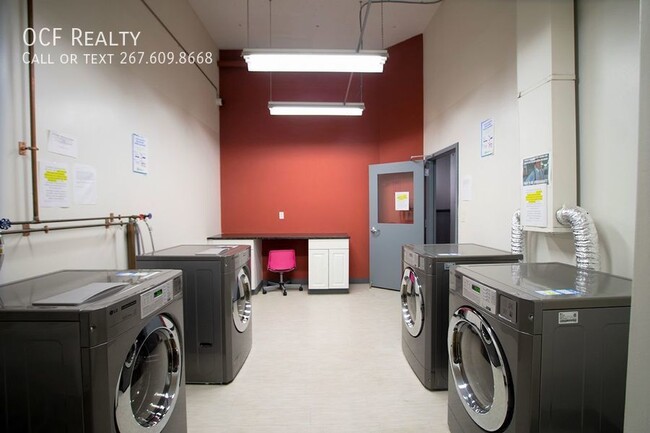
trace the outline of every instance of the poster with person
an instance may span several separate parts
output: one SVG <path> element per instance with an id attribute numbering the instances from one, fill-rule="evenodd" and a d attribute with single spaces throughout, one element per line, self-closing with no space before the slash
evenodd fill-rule
<path id="1" fill-rule="evenodd" d="M 523 176 L 523 186 L 543 184 L 549 184 L 549 153 L 523 159 L 523 168 L 522 172 Z"/>

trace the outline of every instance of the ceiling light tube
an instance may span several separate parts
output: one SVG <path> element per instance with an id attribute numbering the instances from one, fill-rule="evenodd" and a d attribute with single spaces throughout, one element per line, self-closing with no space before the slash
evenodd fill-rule
<path id="1" fill-rule="evenodd" d="M 362 50 L 358 52 L 353 50 L 292 50 L 270 49 L 246 49 L 241 53 L 247 63 L 249 71 L 282 72 L 346 72 L 379 73 L 383 72 L 383 67 L 388 57 L 387 50 Z"/>
<path id="2" fill-rule="evenodd" d="M 271 115 L 310 115 L 314 116 L 318 115 L 333 116 L 361 116 L 365 106 L 363 103 L 332 103 L 310 102 L 291 102 L 269 101 L 268 106 Z"/>

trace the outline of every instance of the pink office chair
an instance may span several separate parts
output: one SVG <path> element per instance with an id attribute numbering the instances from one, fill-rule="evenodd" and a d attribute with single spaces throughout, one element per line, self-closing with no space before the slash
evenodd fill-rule
<path id="1" fill-rule="evenodd" d="M 295 250 L 291 249 L 292 250 L 270 250 L 269 252 L 267 269 L 272 272 L 280 273 L 280 280 L 278 283 L 272 282 L 262 288 L 263 294 L 266 294 L 268 290 L 282 289 L 283 295 L 287 295 L 286 288 L 298 288 L 301 292 L 303 289 L 302 285 L 298 284 L 290 284 L 284 281 L 283 276 L 284 273 L 294 270 L 296 267 L 296 263 Z"/>

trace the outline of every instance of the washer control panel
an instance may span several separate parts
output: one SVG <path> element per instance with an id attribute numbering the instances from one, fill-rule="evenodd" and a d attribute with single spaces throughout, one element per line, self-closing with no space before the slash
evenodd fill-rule
<path id="1" fill-rule="evenodd" d="M 497 304 L 497 292 L 493 289 L 466 277 L 463 277 L 463 284 L 462 293 L 464 297 L 491 313 L 496 314 L 497 310 L 496 306 Z"/>
<path id="2" fill-rule="evenodd" d="M 173 280 L 170 280 L 140 295 L 141 319 L 149 315 L 153 312 L 159 309 L 173 300 Z"/>
<path id="3" fill-rule="evenodd" d="M 418 260 L 419 257 L 418 254 L 413 251 L 409 249 L 404 249 L 403 254 L 403 261 L 408 265 L 412 267 L 420 267 L 420 264 Z M 422 266 L 424 266 L 423 263 Z"/>
<path id="4" fill-rule="evenodd" d="M 517 322 L 517 305 L 516 301 L 507 297 L 503 295 L 499 295 L 499 316 L 500 316 L 509 321 L 516 324 Z"/>

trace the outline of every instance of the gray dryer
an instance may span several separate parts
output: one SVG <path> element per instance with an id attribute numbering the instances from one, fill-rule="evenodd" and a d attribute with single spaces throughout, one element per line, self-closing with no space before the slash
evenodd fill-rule
<path id="1" fill-rule="evenodd" d="M 83 433 L 177 433 L 186 431 L 186 415 L 183 342 L 183 290 L 180 271 L 85 271 L 62 271 L 0 286 L 0 430 L 4 432 L 45 433 L 60 432 Z"/>
<path id="2" fill-rule="evenodd" d="M 184 305 L 185 326 L 186 376 L 187 383 L 225 384 L 232 382 L 242 367 L 252 347 L 252 290 L 250 282 L 250 246 L 206 244 L 202 245 L 180 245 L 136 257 L 137 267 L 151 269 L 182 269 L 185 292 Z"/>
<path id="3" fill-rule="evenodd" d="M 403 273 L 400 290 L 402 315 L 402 351 L 413 371 L 424 386 L 430 390 L 446 390 L 448 385 L 447 368 L 447 334 L 448 318 L 449 268 L 456 264 L 487 263 L 515 263 L 522 259 L 522 255 L 469 243 L 467 244 L 433 244 L 415 245 L 407 244 L 402 247 L 402 269 Z"/>
<path id="4" fill-rule="evenodd" d="M 554 263 L 528 264 L 459 266 L 450 272 L 449 324 L 448 337 L 450 374 L 448 398 L 448 424 L 452 433 L 480 433 L 489 432 L 518 433 L 530 432 L 549 433 L 605 433 L 623 431 L 631 284 L 631 280 L 599 272 L 581 270 L 569 265 Z"/>

